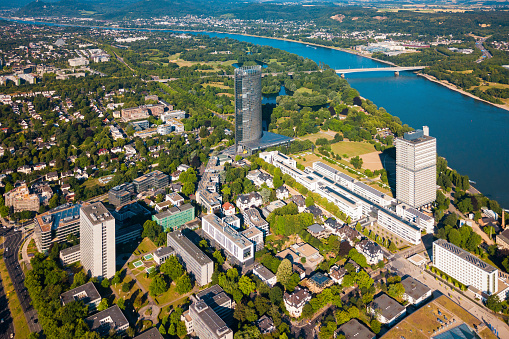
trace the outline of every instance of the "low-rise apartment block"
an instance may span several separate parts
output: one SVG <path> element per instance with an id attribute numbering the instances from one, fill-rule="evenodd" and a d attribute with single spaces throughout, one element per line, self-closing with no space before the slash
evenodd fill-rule
<path id="1" fill-rule="evenodd" d="M 71 265 L 72 264 L 80 261 L 81 259 L 81 255 L 80 244 L 77 244 L 77 245 L 61 250 L 59 254 L 60 259 L 63 266 Z"/>
<path id="2" fill-rule="evenodd" d="M 378 224 L 390 231 L 404 240 L 410 243 L 415 245 L 421 243 L 421 231 L 419 227 L 415 224 L 407 220 L 400 217 L 395 213 L 386 209 L 378 209 Z"/>
<path id="3" fill-rule="evenodd" d="M 5 202 L 5 206 L 9 207 L 13 206 L 14 212 L 27 211 L 38 211 L 40 206 L 40 202 L 39 198 L 36 194 L 32 194 L 26 184 L 25 182 L 20 185 L 15 187 L 15 188 L 4 194 Z"/>
<path id="4" fill-rule="evenodd" d="M 221 220 L 220 218 L 213 214 L 209 214 L 202 218 L 202 229 L 205 235 L 212 240 L 213 244 L 225 250 L 227 257 L 235 263 L 243 267 L 252 264 L 254 261 L 254 255 L 255 251 L 254 244 L 242 234 Z"/>
<path id="5" fill-rule="evenodd" d="M 244 223 L 250 227 L 255 227 L 259 229 L 263 232 L 264 237 L 265 237 L 270 234 L 269 225 L 269 224 L 262 216 L 258 209 L 254 208 L 250 208 L 245 210 L 244 209 L 243 215 L 244 219 Z"/>
<path id="6" fill-rule="evenodd" d="M 406 314 L 406 308 L 401 305 L 397 301 L 385 294 L 381 294 L 380 296 L 376 298 L 369 304 L 367 308 L 368 312 L 375 316 L 382 324 L 387 324 L 391 327 L 393 325 Z"/>
<path id="7" fill-rule="evenodd" d="M 64 306 L 74 301 L 82 301 L 89 309 L 89 311 L 94 311 L 99 304 L 101 300 L 101 296 L 97 290 L 93 282 L 89 282 L 85 284 L 65 292 L 60 295 L 60 300 Z"/>
<path id="8" fill-rule="evenodd" d="M 126 331 L 129 326 L 129 323 L 117 304 L 105 310 L 100 312 L 99 312 L 85 319 L 85 323 L 87 324 L 91 331 L 95 331 L 102 335 L 107 335 L 112 330 L 116 333 L 122 333 Z"/>
<path id="9" fill-rule="evenodd" d="M 188 203 L 179 207 L 173 206 L 164 211 L 152 216 L 152 220 L 156 222 L 157 224 L 162 226 L 165 232 L 172 231 L 178 229 L 183 225 L 188 222 L 192 221 L 195 217 L 195 207 Z"/>
<path id="10" fill-rule="evenodd" d="M 408 301 L 411 304 L 415 305 L 419 305 L 431 297 L 432 291 L 429 287 L 413 278 L 409 276 L 404 279 L 401 282 L 405 290 L 403 295 L 403 299 Z"/>
<path id="11" fill-rule="evenodd" d="M 270 288 L 274 287 L 277 282 L 277 278 L 275 274 L 267 268 L 261 264 L 257 264 L 253 269 L 253 274 L 260 278 L 262 282 L 263 282 L 269 286 Z"/>

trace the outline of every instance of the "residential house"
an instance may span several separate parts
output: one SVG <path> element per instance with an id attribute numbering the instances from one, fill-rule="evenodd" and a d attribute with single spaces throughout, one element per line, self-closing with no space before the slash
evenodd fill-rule
<path id="1" fill-rule="evenodd" d="M 263 204 L 263 200 L 261 195 L 257 192 L 250 192 L 252 193 L 244 194 L 239 194 L 236 203 L 237 207 L 242 211 L 252 207 L 259 207 Z"/>
<path id="2" fill-rule="evenodd" d="M 263 315 L 256 323 L 256 325 L 262 335 L 269 334 L 275 331 L 276 329 L 274 323 L 271 318 L 266 315 Z"/>
<path id="3" fill-rule="evenodd" d="M 306 208 L 305 199 L 302 195 L 295 195 L 290 198 L 292 202 L 296 204 L 298 208 L 298 212 L 301 213 L 303 213 L 304 212 Z"/>
<path id="4" fill-rule="evenodd" d="M 304 307 L 311 299 L 311 293 L 307 289 L 297 286 L 294 291 L 290 294 L 286 292 L 285 293 L 283 298 L 286 310 L 288 311 L 290 316 L 298 319 L 301 315 Z"/>
<path id="5" fill-rule="evenodd" d="M 271 288 L 274 287 L 277 282 L 277 278 L 275 274 L 267 268 L 261 264 L 257 264 L 253 269 L 253 274 L 260 278 L 261 280 Z"/>
<path id="6" fill-rule="evenodd" d="M 276 195 L 277 199 L 284 200 L 289 198 L 290 194 L 289 190 L 283 185 L 276 189 Z"/>
<path id="7" fill-rule="evenodd" d="M 359 242 L 355 244 L 355 247 L 359 253 L 363 254 L 366 258 L 367 263 L 370 265 L 376 264 L 384 259 L 382 248 L 376 243 L 372 241 L 366 239 Z"/>
<path id="8" fill-rule="evenodd" d="M 225 216 L 228 216 L 235 215 L 236 210 L 235 207 L 235 206 L 228 202 L 227 202 L 222 205 L 222 211 Z"/>
<path id="9" fill-rule="evenodd" d="M 338 265 L 334 265 L 330 268 L 329 272 L 329 276 L 334 282 L 341 285 L 344 277 L 347 273 L 347 271 L 344 266 L 340 267 L 336 266 Z"/>

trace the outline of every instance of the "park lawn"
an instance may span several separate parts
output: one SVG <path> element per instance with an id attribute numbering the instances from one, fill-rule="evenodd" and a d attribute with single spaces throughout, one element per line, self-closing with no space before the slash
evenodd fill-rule
<path id="1" fill-rule="evenodd" d="M 479 334 L 483 339 L 497 339 L 497 337 L 487 326 L 486 328 L 482 330 Z"/>
<path id="2" fill-rule="evenodd" d="M 474 328 L 482 323 L 478 319 L 471 314 L 460 306 L 453 302 L 452 300 L 445 296 L 441 296 L 434 301 L 439 304 L 445 308 L 449 311 L 455 314 L 462 320 L 471 328 Z"/>
<path id="3" fill-rule="evenodd" d="M 136 275 L 136 279 L 138 283 L 142 285 L 146 291 L 149 291 L 149 287 L 152 280 L 150 277 L 146 277 L 146 272 L 139 273 L 141 274 Z"/>
<path id="4" fill-rule="evenodd" d="M 135 255 L 137 251 L 138 253 L 139 254 L 143 254 L 154 251 L 158 248 L 157 247 L 149 238 L 144 238 L 142 242 L 140 243 L 135 252 Z"/>
<path id="5" fill-rule="evenodd" d="M 154 299 L 157 305 L 163 305 L 168 303 L 180 297 L 180 296 L 176 291 L 176 286 L 173 282 L 167 291 L 156 297 L 154 297 Z"/>
<path id="6" fill-rule="evenodd" d="M 305 93 L 312 94 L 313 90 L 305 87 L 301 87 L 295 91 L 297 92 L 295 93 Z"/>
<path id="7" fill-rule="evenodd" d="M 216 87 L 222 89 L 229 89 L 232 87 L 227 86 L 220 82 L 211 82 L 209 83 L 203 84 L 203 87 Z"/>
<path id="8" fill-rule="evenodd" d="M 373 145 L 369 143 L 361 142 L 345 141 L 341 141 L 331 145 L 332 150 L 335 154 L 339 154 L 342 158 L 346 154 L 348 158 L 353 157 L 364 154 L 374 152 L 375 150 Z"/>
<path id="9" fill-rule="evenodd" d="M 116 286 L 112 284 L 111 287 L 117 294 L 118 295 L 126 300 L 130 299 L 130 298 L 139 288 L 137 284 L 136 283 L 132 284 L 132 285 L 131 289 L 127 292 L 128 293 L 122 292 L 122 287 L 123 283 L 127 282 L 131 282 L 132 280 L 130 276 L 126 276 L 122 283 L 117 284 L 117 286 Z"/>
<path id="10" fill-rule="evenodd" d="M 0 252 L 0 274 L 5 293 L 8 300 L 8 304 L 11 314 L 13 321 L 14 328 L 17 338 L 26 338 L 30 335 L 30 331 L 25 317 L 21 307 L 20 302 L 17 295 L 12 282 L 8 273 L 5 263 L 3 259 L 3 249 Z"/>
<path id="11" fill-rule="evenodd" d="M 301 137 L 297 138 L 301 140 L 309 140 L 314 143 L 315 143 L 317 139 L 321 138 L 325 138 L 328 140 L 332 140 L 335 133 L 335 132 L 329 133 L 331 134 L 324 132 L 326 131 L 320 131 L 317 133 L 311 134 Z"/>
<path id="12" fill-rule="evenodd" d="M 235 95 L 231 93 L 219 93 L 216 95 L 221 96 L 233 97 Z"/>

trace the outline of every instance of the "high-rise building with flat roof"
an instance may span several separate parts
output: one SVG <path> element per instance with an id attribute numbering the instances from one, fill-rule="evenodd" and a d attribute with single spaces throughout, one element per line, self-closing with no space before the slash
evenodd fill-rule
<path id="1" fill-rule="evenodd" d="M 423 129 L 405 133 L 403 138 L 396 138 L 395 142 L 396 150 L 396 198 L 401 201 L 415 208 L 429 204 L 436 200 L 436 164 L 437 160 L 436 149 L 436 139 L 429 136 L 429 128 L 425 125 Z"/>
<path id="2" fill-rule="evenodd" d="M 106 278 L 108 279 L 114 276 L 116 269 L 115 236 L 115 219 L 100 201 L 92 204 L 87 203 L 83 205 L 80 210 L 80 242 L 81 262 L 86 272 L 93 277 Z"/>
<path id="3" fill-rule="evenodd" d="M 235 125 L 236 144 L 241 142 L 253 141 L 262 138 L 262 103 L 261 80 L 261 65 L 242 67 L 235 69 Z"/>
<path id="4" fill-rule="evenodd" d="M 278 145 L 288 144 L 292 139 L 288 137 L 265 131 L 265 133 L 262 128 L 262 108 L 261 67 L 260 65 L 236 68 L 234 75 L 235 103 L 235 149 L 236 153 L 252 153 L 259 150 Z"/>

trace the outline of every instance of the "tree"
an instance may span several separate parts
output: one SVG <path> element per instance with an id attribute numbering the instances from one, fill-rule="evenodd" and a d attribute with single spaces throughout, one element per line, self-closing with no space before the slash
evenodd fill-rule
<path id="1" fill-rule="evenodd" d="M 161 325 L 160 324 L 159 329 L 160 334 L 164 336 L 165 334 L 166 336 L 166 331 L 163 325 Z"/>
<path id="2" fill-rule="evenodd" d="M 125 310 L 125 301 L 121 296 L 117 301 L 116 303 L 121 310 Z"/>
<path id="3" fill-rule="evenodd" d="M 175 255 L 171 255 L 160 267 L 160 272 L 161 272 L 169 276 L 172 281 L 175 281 L 184 274 L 184 270 L 182 265 L 178 260 L 178 259 Z"/>
<path id="4" fill-rule="evenodd" d="M 355 169 L 360 169 L 362 167 L 363 163 L 363 159 L 358 156 L 357 156 L 350 159 L 350 163 L 352 164 Z"/>
<path id="5" fill-rule="evenodd" d="M 213 254 L 213 256 L 217 261 L 220 264 L 218 265 L 223 265 L 225 261 L 225 259 L 219 250 L 216 250 Z"/>
<path id="6" fill-rule="evenodd" d="M 269 290 L 269 298 L 271 302 L 275 305 L 279 305 L 283 299 L 283 293 L 281 289 L 277 286 L 276 286 Z"/>
<path id="7" fill-rule="evenodd" d="M 284 259 L 279 266 L 276 274 L 277 280 L 277 281 L 281 283 L 285 288 L 289 281 L 293 272 L 291 263 L 288 259 Z"/>
<path id="8" fill-rule="evenodd" d="M 377 319 L 373 319 L 370 323 L 371 330 L 376 334 L 378 334 L 380 332 L 381 328 L 381 324 Z"/>
<path id="9" fill-rule="evenodd" d="M 103 298 L 97 307 L 97 310 L 100 311 L 107 310 L 105 309 L 109 308 L 109 304 L 107 299 L 105 298 Z"/>
<path id="10" fill-rule="evenodd" d="M 83 271 L 81 271 L 77 273 L 74 275 L 73 285 L 72 283 L 71 288 L 72 289 L 85 284 L 87 276 L 86 275 Z"/>
<path id="11" fill-rule="evenodd" d="M 122 284 L 122 292 L 127 293 L 129 292 L 130 288 L 130 283 L 126 282 Z"/>
<path id="12" fill-rule="evenodd" d="M 103 279 L 101 283 L 101 286 L 106 289 L 110 287 L 111 283 L 110 283 L 109 279 Z"/>
<path id="13" fill-rule="evenodd" d="M 462 238 L 460 233 L 459 230 L 455 229 L 451 229 L 448 235 L 448 241 L 457 246 L 461 246 Z"/>
<path id="14" fill-rule="evenodd" d="M 156 296 L 161 294 L 167 291 L 168 289 L 168 285 L 166 281 L 163 276 L 159 275 L 157 275 L 152 281 L 149 287 L 149 291 L 152 296 Z"/>
<path id="15" fill-rule="evenodd" d="M 314 205 L 314 201 L 312 197 L 311 196 L 307 196 L 309 197 L 306 197 L 305 201 L 306 207 L 310 207 L 310 206 Z"/>
<path id="16" fill-rule="evenodd" d="M 126 331 L 127 335 L 132 338 L 134 337 L 136 333 L 134 328 L 129 326 Z"/>
<path id="17" fill-rule="evenodd" d="M 486 301 L 486 307 L 487 307 L 491 310 L 497 313 L 501 311 L 502 309 L 502 304 L 498 296 L 494 294 L 494 295 L 489 296 Z"/>
<path id="18" fill-rule="evenodd" d="M 189 292 L 190 290 L 191 292 L 192 286 L 191 281 L 189 276 L 187 273 L 183 275 L 176 280 L 176 291 L 181 295 Z"/>
<path id="19" fill-rule="evenodd" d="M 163 231 L 161 226 L 156 223 L 157 222 L 150 220 L 148 220 L 144 223 L 143 228 L 142 236 L 143 238 L 147 237 L 152 241 L 156 241 L 156 240 L 161 232 Z"/>
<path id="20" fill-rule="evenodd" d="M 176 328 L 176 332 L 177 336 L 181 337 L 181 338 L 185 336 L 187 334 L 187 330 L 184 322 L 183 321 L 179 321 L 177 324 Z"/>
<path id="21" fill-rule="evenodd" d="M 182 189 L 182 193 L 187 196 L 189 197 L 191 195 L 195 193 L 195 184 L 190 182 L 187 182 L 183 184 Z"/>
<path id="22" fill-rule="evenodd" d="M 256 287 L 256 284 L 248 277 L 244 275 L 239 279 L 238 284 L 239 289 L 241 290 L 244 295 L 248 295 L 254 291 Z"/>
<path id="23" fill-rule="evenodd" d="M 388 290 L 388 295 L 392 297 L 393 298 L 399 298 L 405 293 L 405 289 L 403 285 L 400 283 L 397 283 L 389 285 Z"/>

